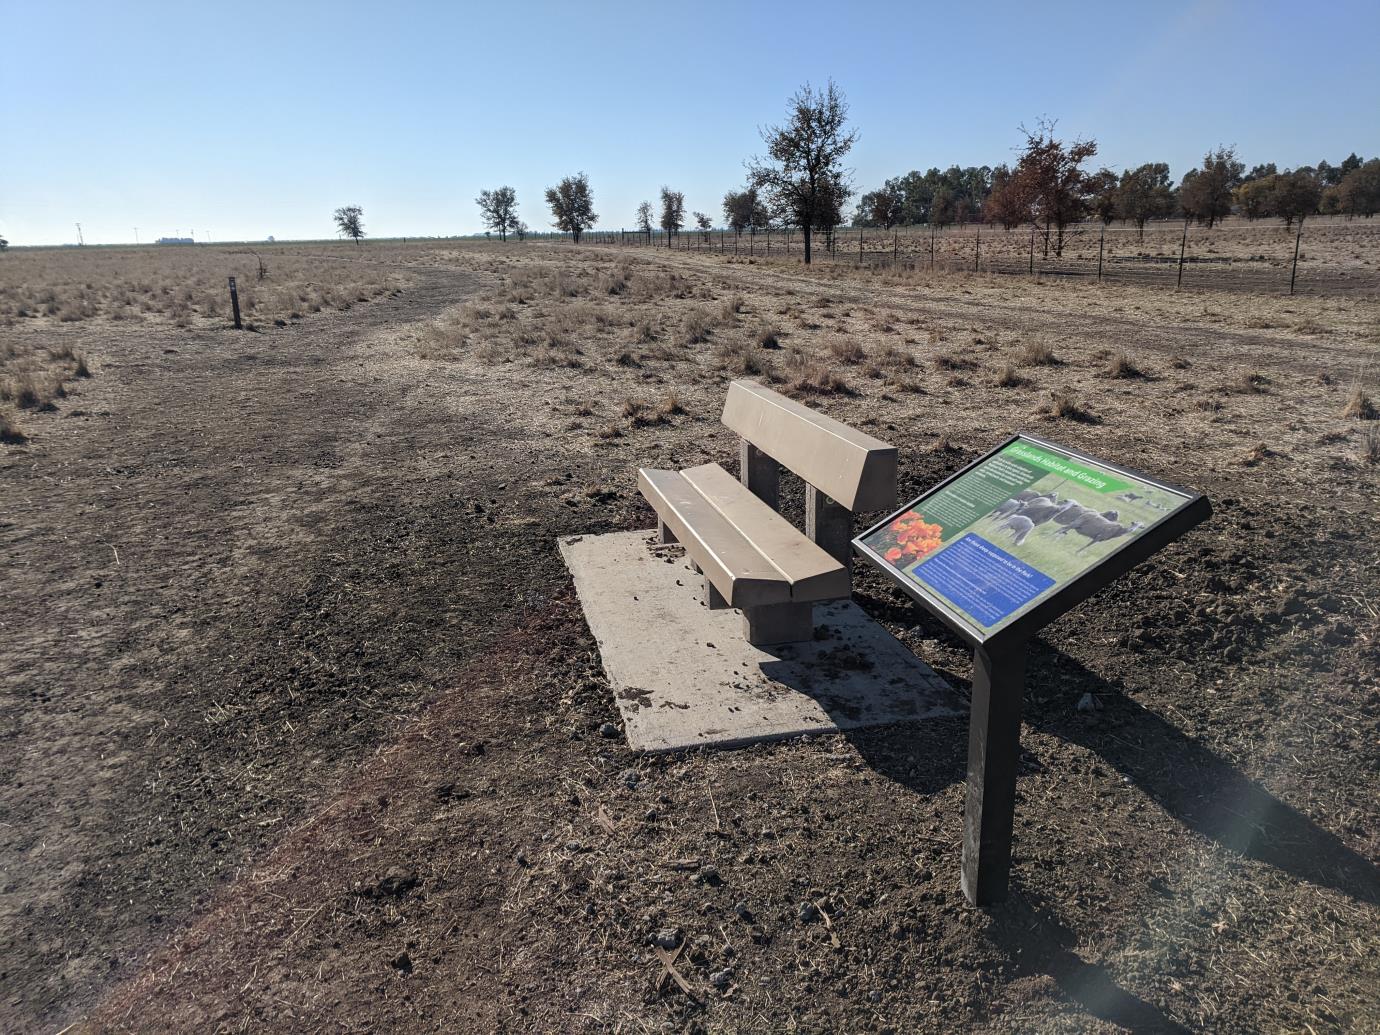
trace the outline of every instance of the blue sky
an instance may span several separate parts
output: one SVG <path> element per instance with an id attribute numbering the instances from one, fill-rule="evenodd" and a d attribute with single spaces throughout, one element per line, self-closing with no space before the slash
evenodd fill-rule
<path id="1" fill-rule="evenodd" d="M 330 237 L 335 206 L 360 203 L 370 235 L 441 235 L 479 230 L 474 198 L 481 188 L 511 183 L 529 226 L 548 228 L 541 192 L 565 173 L 588 172 L 603 227 L 630 226 L 636 205 L 666 183 L 685 192 L 688 208 L 716 215 L 723 192 L 742 183 L 744 159 L 761 149 L 758 126 L 778 120 L 797 86 L 833 77 L 848 97 L 861 138 L 850 160 L 860 190 L 910 169 L 1010 161 L 1020 125 L 1047 113 L 1064 133 L 1096 138 L 1101 162 L 1117 169 L 1151 160 L 1168 161 L 1176 181 L 1212 145 L 1235 144 L 1243 161 L 1294 165 L 1380 155 L 1380 2 L 1355 0 L 1313 6 L 1278 2 L 889 4 L 410 3 L 74 3 L 16 0 L 6 6 L 0 97 L 5 159 L 0 165 L 0 233 L 16 245 L 71 242 L 81 221 L 88 243 L 124 242 L 191 230 L 220 240 Z"/>

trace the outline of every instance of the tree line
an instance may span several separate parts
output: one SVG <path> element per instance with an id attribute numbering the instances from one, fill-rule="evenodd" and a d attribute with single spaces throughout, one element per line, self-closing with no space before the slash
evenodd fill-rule
<path id="1" fill-rule="evenodd" d="M 1061 254 L 1067 226 L 1089 219 L 1126 220 L 1142 230 L 1149 221 L 1177 217 L 1209 226 L 1236 212 L 1251 219 L 1278 217 L 1290 226 L 1318 212 L 1370 217 L 1380 210 L 1380 157 L 1365 161 L 1354 152 L 1336 166 L 1326 162 L 1281 171 L 1272 163 L 1247 170 L 1232 147 L 1218 146 L 1175 184 L 1167 163 L 1153 162 L 1120 172 L 1090 166 L 1098 151 L 1096 140 L 1060 140 L 1054 120 L 1040 119 L 1033 128 L 1019 127 L 1023 140 L 1014 165 L 937 168 L 895 177 L 859 197 L 850 219 L 853 226 L 884 228 L 924 224 L 937 226 L 981 222 L 1011 229 L 1028 224 L 1043 237 L 1046 250 Z M 738 233 L 778 228 L 801 231 L 806 263 L 811 261 L 813 235 L 824 234 L 827 242 L 846 221 L 845 207 L 854 194 L 852 175 L 843 163 L 859 135 L 848 124 L 848 104 L 832 79 L 819 91 L 806 84 L 789 99 L 785 121 L 761 130 L 766 153 L 746 161 L 746 184 L 722 196 L 723 223 Z M 583 172 L 564 178 L 544 192 L 554 227 L 578 241 L 597 221 L 589 179 Z M 523 238 L 529 231 L 518 215 L 515 189 L 504 186 L 483 191 L 476 200 L 486 233 Z M 658 226 L 670 239 L 687 225 L 684 193 L 663 185 L 657 207 L 643 200 L 633 216 L 636 229 L 649 234 Z M 341 233 L 358 241 L 363 235 L 360 209 L 353 205 L 335 213 Z M 715 222 L 709 214 L 691 211 L 696 230 L 707 235 Z"/>

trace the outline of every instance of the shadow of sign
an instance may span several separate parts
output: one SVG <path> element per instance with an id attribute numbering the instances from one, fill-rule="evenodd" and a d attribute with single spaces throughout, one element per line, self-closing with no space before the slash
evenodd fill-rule
<path id="1" fill-rule="evenodd" d="M 1296 879 L 1329 887 L 1363 903 L 1380 904 L 1380 870 L 1334 835 L 1277 798 L 1218 755 L 1152 711 L 1124 695 L 1122 686 L 1103 679 L 1069 656 L 1037 641 L 1032 646 L 1032 669 L 1037 679 L 1052 675 L 1056 664 L 1061 692 L 1073 687 L 1099 695 L 1106 714 L 1122 719 L 1115 735 L 1060 713 L 1027 714 L 1028 725 L 1088 748 L 1125 776 L 1180 823 L 1230 851 L 1274 867 Z"/>

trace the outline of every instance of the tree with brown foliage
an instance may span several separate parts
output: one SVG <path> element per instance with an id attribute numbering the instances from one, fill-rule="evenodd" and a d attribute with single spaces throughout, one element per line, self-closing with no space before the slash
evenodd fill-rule
<path id="1" fill-rule="evenodd" d="M 1179 192 L 1180 207 L 1186 219 L 1193 219 L 1211 228 L 1217 221 L 1231 214 L 1234 190 L 1241 182 L 1245 166 L 1236 157 L 1234 148 L 1220 147 L 1214 152 L 1208 152 L 1200 169 L 1191 170 L 1183 179 Z"/>
<path id="2" fill-rule="evenodd" d="M 1110 224 L 1117 216 L 1117 197 L 1119 182 L 1117 175 L 1108 168 L 1104 167 L 1087 177 L 1088 204 L 1093 214 L 1105 225 Z"/>
<path id="3" fill-rule="evenodd" d="M 750 229 L 754 231 L 767 228 L 770 224 L 770 214 L 762 202 L 756 187 L 749 186 L 741 191 L 729 191 L 724 196 L 722 207 L 727 225 L 738 234 Z"/>
<path id="4" fill-rule="evenodd" d="M 812 232 L 819 228 L 831 230 L 842 222 L 842 207 L 851 193 L 848 171 L 840 164 L 857 139 L 857 133 L 846 129 L 848 106 L 842 94 L 831 79 L 822 91 L 814 91 L 807 83 L 790 99 L 787 123 L 761 131 L 769 153 L 748 163 L 751 182 L 765 193 L 771 206 L 803 231 L 805 263 L 811 263 Z"/>
<path id="5" fill-rule="evenodd" d="M 982 205 L 981 218 L 989 224 L 999 223 L 1008 231 L 1030 219 L 1029 205 L 1022 195 L 1010 169 L 1004 164 L 996 167 L 992 173 L 990 190 Z"/>
<path id="6" fill-rule="evenodd" d="M 592 207 L 592 194 L 586 174 L 582 172 L 574 176 L 563 178 L 558 185 L 547 189 L 545 198 L 555 218 L 553 224 L 559 231 L 571 233 L 574 241 L 578 243 L 583 232 L 594 224 L 598 218 Z"/>
<path id="7" fill-rule="evenodd" d="M 1043 236 L 1046 254 L 1052 244 L 1056 256 L 1061 255 L 1066 226 L 1081 219 L 1087 213 L 1088 175 L 1081 166 L 1098 152 L 1095 140 L 1075 140 L 1066 144 L 1055 137 L 1056 122 L 1042 117 L 1033 131 L 1019 127 L 1026 138 L 1024 149 L 1013 176 L 1013 186 L 1022 205 L 1028 208 L 1030 221 Z"/>
<path id="8" fill-rule="evenodd" d="M 487 229 L 499 233 L 501 241 L 505 241 L 508 233 L 515 230 L 519 222 L 515 190 L 509 186 L 504 186 L 491 190 L 483 190 L 476 201 L 480 209 L 482 222 Z"/>
<path id="9" fill-rule="evenodd" d="M 1380 211 L 1380 158 L 1352 165 L 1345 174 L 1336 189 L 1339 209 L 1353 217 L 1359 215 L 1370 218 Z M 1345 169 L 1350 159 L 1342 164 Z"/>

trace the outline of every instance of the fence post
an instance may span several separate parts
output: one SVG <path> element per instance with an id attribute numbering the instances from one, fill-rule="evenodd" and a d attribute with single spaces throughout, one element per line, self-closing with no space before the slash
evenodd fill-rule
<path id="1" fill-rule="evenodd" d="M 935 229 L 933 221 L 930 222 L 931 227 L 930 268 L 933 271 L 935 264 Z"/>
<path id="2" fill-rule="evenodd" d="M 975 272 L 979 272 L 980 250 L 980 225 L 979 225 L 976 232 L 975 241 L 975 263 L 974 268 Z"/>
<path id="3" fill-rule="evenodd" d="M 899 251 L 899 236 L 898 232 L 894 232 L 893 239 L 893 263 L 895 263 L 898 257 Z"/>
<path id="4" fill-rule="evenodd" d="M 860 267 L 863 257 L 863 243 L 864 229 L 860 226 L 859 247 L 858 261 Z"/>
<path id="5" fill-rule="evenodd" d="M 241 315 L 236 283 L 236 278 L 233 276 L 229 276 L 229 293 L 232 306 L 234 327 L 237 331 L 242 329 Z"/>
<path id="6" fill-rule="evenodd" d="M 1106 225 L 1104 223 L 1101 229 L 1099 244 L 1098 273 L 1097 278 L 1101 283 L 1103 271 L 1103 257 Z"/>
<path id="7" fill-rule="evenodd" d="M 1303 223 L 1301 218 L 1296 238 L 1290 282 L 1290 295 L 1292 296 L 1295 292 L 1295 287 L 1298 261 Z"/>
<path id="8" fill-rule="evenodd" d="M 1176 287 L 1176 289 L 1181 288 L 1188 226 L 1188 220 L 1185 219 L 1181 244 L 1181 250 L 1179 260 Z"/>
<path id="9" fill-rule="evenodd" d="M 1033 260 L 1035 237 L 1035 231 L 1033 226 L 1030 233 L 1029 267 L 1029 274 L 1033 277 Z"/>

